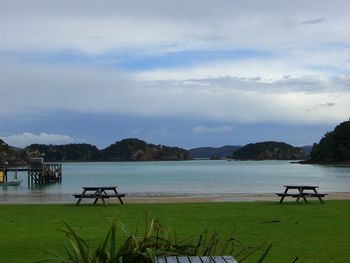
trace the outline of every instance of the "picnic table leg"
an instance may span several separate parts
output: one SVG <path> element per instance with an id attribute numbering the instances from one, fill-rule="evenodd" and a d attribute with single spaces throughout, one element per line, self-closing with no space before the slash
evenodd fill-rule
<path id="1" fill-rule="evenodd" d="M 103 197 L 97 197 L 94 202 L 93 204 L 95 205 L 97 203 L 98 199 L 102 199 L 101 200 L 104 205 L 104 206 L 108 206 L 107 205 Z"/>
<path id="2" fill-rule="evenodd" d="M 303 192 L 303 189 L 299 188 L 298 187 L 299 193 L 299 195 L 297 199 L 298 203 L 301 197 L 302 199 L 303 197 L 304 202 L 307 203 L 308 203 L 308 202 Z"/>
<path id="3" fill-rule="evenodd" d="M 299 195 L 296 199 L 296 202 L 299 202 L 302 194 L 300 187 L 299 189 L 298 187 Z"/>
<path id="4" fill-rule="evenodd" d="M 281 204 L 283 201 L 285 196 L 282 196 L 279 202 Z"/>
<path id="5" fill-rule="evenodd" d="M 303 194 L 302 197 L 303 198 L 305 203 L 309 203 L 308 202 L 305 196 Z"/>
<path id="6" fill-rule="evenodd" d="M 314 189 L 313 189 L 317 197 L 322 204 L 324 204 L 324 202 L 320 195 L 318 193 L 315 187 Z"/>
<path id="7" fill-rule="evenodd" d="M 93 204 L 95 205 L 97 203 L 98 199 L 102 199 L 101 200 L 104 205 L 104 206 L 108 206 L 107 205 L 105 201 L 103 195 L 102 197 L 102 192 L 99 190 L 97 190 L 95 194 L 96 194 L 96 198 Z"/>
<path id="8" fill-rule="evenodd" d="M 116 189 L 117 188 L 113 189 L 116 195 L 118 195 L 118 198 L 122 206 L 124 204 L 121 197 L 119 195 Z"/>
<path id="9" fill-rule="evenodd" d="M 122 206 L 124 204 L 120 196 L 118 196 L 118 198 Z"/>
<path id="10" fill-rule="evenodd" d="M 282 196 L 279 203 L 281 204 L 282 203 L 284 199 L 286 194 L 287 194 L 288 190 L 288 187 L 286 187 L 286 188 L 283 195 Z"/>
<path id="11" fill-rule="evenodd" d="M 107 206 L 107 202 L 106 204 L 104 197 L 103 196 L 103 194 L 107 195 L 107 192 L 104 190 L 100 191 L 99 192 L 99 197 L 104 205 L 105 206 Z"/>
<path id="12" fill-rule="evenodd" d="M 99 196 L 99 190 L 96 190 L 95 195 L 96 196 L 94 201 L 93 204 L 94 205 L 98 202 Z"/>
<path id="13" fill-rule="evenodd" d="M 302 199 L 303 197 L 303 199 L 306 204 L 308 202 L 304 195 L 302 194 L 301 194 L 297 197 L 296 202 L 299 202 L 301 197 Z"/>
<path id="14" fill-rule="evenodd" d="M 86 192 L 86 189 L 84 189 L 83 192 L 79 198 L 76 204 L 77 205 L 79 205 L 83 197 Z"/>
<path id="15" fill-rule="evenodd" d="M 107 204 L 104 198 L 104 197 L 101 196 L 100 198 L 101 200 L 105 207 L 106 205 L 107 207 Z"/>

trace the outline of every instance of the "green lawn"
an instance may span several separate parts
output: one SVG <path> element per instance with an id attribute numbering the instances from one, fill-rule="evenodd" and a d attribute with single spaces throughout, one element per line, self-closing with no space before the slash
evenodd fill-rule
<path id="1" fill-rule="evenodd" d="M 291 262 L 298 256 L 298 262 L 350 262 L 350 201 L 328 201 L 323 205 L 315 201 L 308 204 L 287 203 L 280 205 L 275 202 L 225 203 L 167 204 L 141 204 L 111 205 L 107 207 L 87 205 L 80 206 L 70 205 L 0 205 L 0 262 L 32 262 L 39 259 L 44 259 L 52 256 L 51 251 L 61 252 L 66 239 L 56 228 L 63 228 L 63 219 L 73 226 L 79 233 L 93 244 L 101 242 L 114 218 L 123 223 L 132 231 L 138 223 L 141 230 L 144 222 L 145 210 L 147 210 L 150 218 L 156 218 L 171 231 L 175 231 L 179 237 L 197 236 L 200 232 L 208 227 L 226 235 L 234 229 L 237 238 L 246 245 L 254 245 L 274 243 L 266 262 Z M 246 262 L 253 262 L 257 255 Z"/>

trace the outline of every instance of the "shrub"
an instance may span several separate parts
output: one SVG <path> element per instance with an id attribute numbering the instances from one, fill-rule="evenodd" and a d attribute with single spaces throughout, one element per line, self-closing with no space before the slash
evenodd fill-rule
<path id="1" fill-rule="evenodd" d="M 203 231 L 195 243 L 192 238 L 178 239 L 176 234 L 170 235 L 168 233 L 156 219 L 147 220 L 147 217 L 143 235 L 138 235 L 137 230 L 132 234 L 121 224 L 117 225 L 126 233 L 126 238 L 117 248 L 116 235 L 117 224 L 113 222 L 103 242 L 99 244 L 95 250 L 92 250 L 88 243 L 76 233 L 72 227 L 68 224 L 64 223 L 66 228 L 61 230 L 67 237 L 70 245 L 65 247 L 66 256 L 61 256 L 57 255 L 56 261 L 64 263 L 153 263 L 156 256 L 203 256 L 226 255 L 233 255 L 236 260 L 242 262 L 260 248 L 258 247 L 246 247 L 231 234 L 228 238 L 221 240 L 217 232 Z M 263 261 L 271 248 L 270 244 L 257 262 L 259 263 Z"/>

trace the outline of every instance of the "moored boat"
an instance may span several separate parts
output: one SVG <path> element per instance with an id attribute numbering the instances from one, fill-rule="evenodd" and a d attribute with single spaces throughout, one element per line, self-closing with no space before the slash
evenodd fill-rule
<path id="1" fill-rule="evenodd" d="M 12 180 L 14 181 L 9 181 L 1 183 L 0 182 L 0 186 L 17 186 L 21 184 L 22 180 Z"/>

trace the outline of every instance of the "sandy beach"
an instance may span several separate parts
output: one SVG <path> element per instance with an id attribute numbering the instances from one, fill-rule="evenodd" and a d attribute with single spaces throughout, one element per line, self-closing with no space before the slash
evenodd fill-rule
<path id="1" fill-rule="evenodd" d="M 224 195 L 202 196 L 168 196 L 136 197 L 131 196 L 126 198 L 126 202 L 131 203 L 182 203 L 205 202 L 245 202 L 268 201 L 277 201 L 280 199 L 273 193 L 269 193 L 267 194 L 230 194 Z M 327 195 L 324 199 L 325 201 L 330 200 L 350 200 L 350 192 L 334 192 L 330 193 L 327 193 Z M 287 199 L 286 197 L 286 201 L 292 201 L 296 199 Z"/>
<path id="2" fill-rule="evenodd" d="M 222 194 L 206 196 L 158 196 L 160 195 L 147 196 L 127 195 L 124 199 L 125 203 L 184 203 L 209 202 L 248 202 L 271 201 L 278 201 L 279 199 L 274 193 L 258 194 L 243 194 Z M 14 196 L 8 195 L 0 196 L 0 204 L 74 204 L 77 200 L 70 195 L 33 195 L 29 199 L 27 195 L 18 195 Z M 350 200 L 350 192 L 330 192 L 325 196 L 324 200 Z M 108 203 L 118 203 L 118 199 L 109 199 Z M 91 203 L 91 200 L 85 200 L 81 203 Z M 293 201 L 296 199 L 286 198 L 285 201 Z"/>

